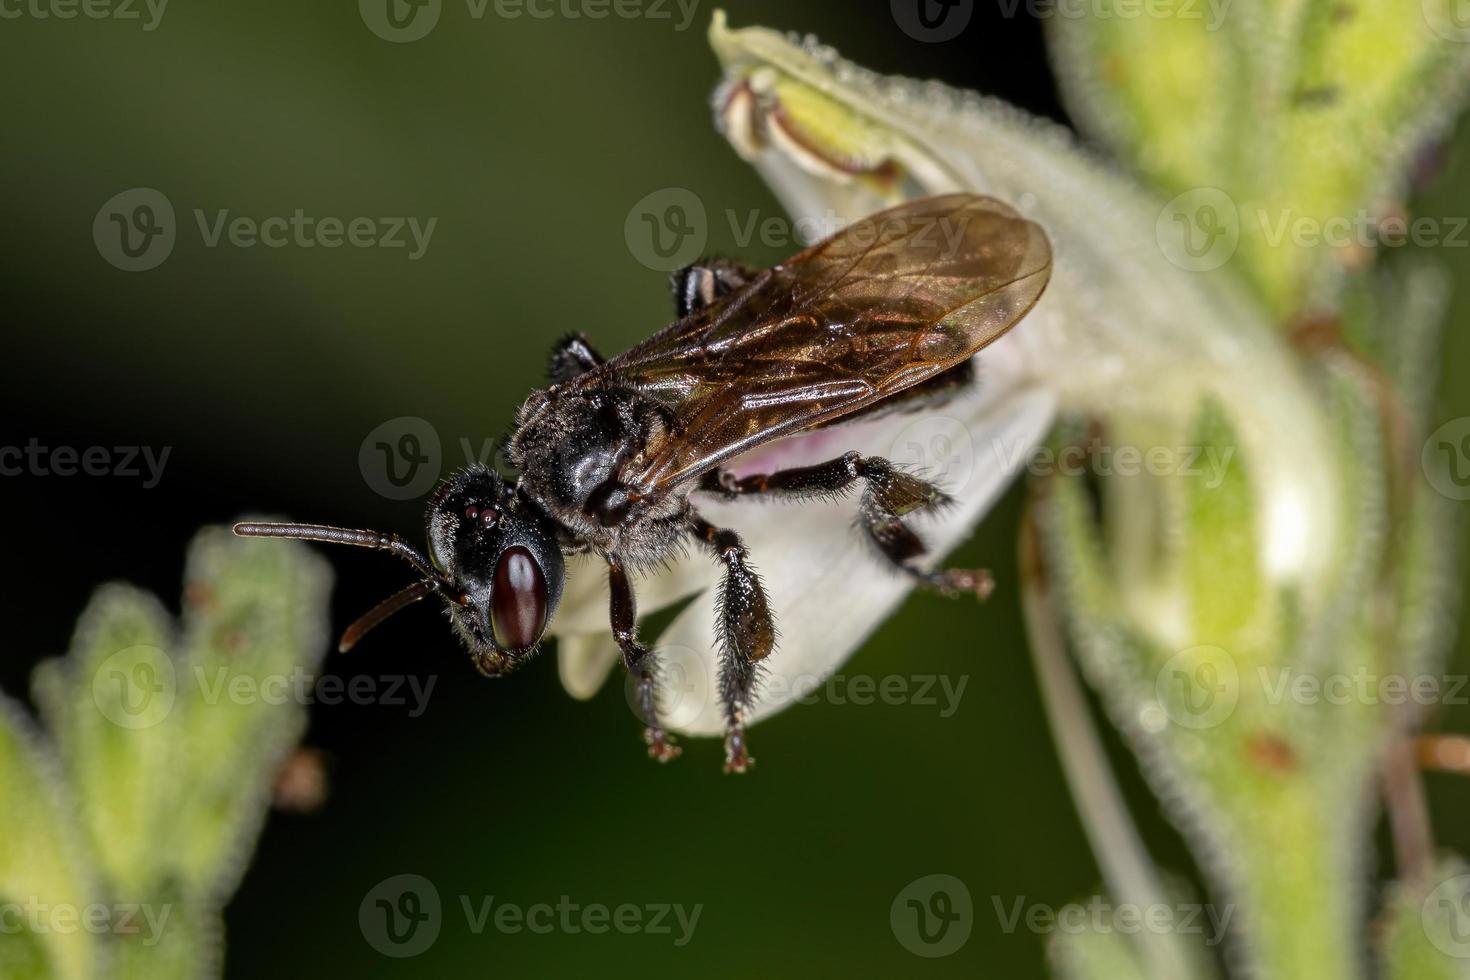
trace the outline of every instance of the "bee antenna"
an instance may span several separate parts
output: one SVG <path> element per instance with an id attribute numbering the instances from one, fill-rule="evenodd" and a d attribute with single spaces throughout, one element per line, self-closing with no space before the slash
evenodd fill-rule
<path id="1" fill-rule="evenodd" d="M 451 583 L 432 564 L 426 557 L 396 533 L 386 533 L 370 530 L 356 530 L 324 525 L 283 523 L 238 523 L 232 528 L 235 535 L 243 537 L 272 537 L 357 546 L 388 552 L 406 561 L 437 590 L 448 589 Z"/>
<path id="2" fill-rule="evenodd" d="M 338 647 L 339 653 L 346 653 L 352 649 L 363 636 L 394 614 L 426 596 L 440 590 L 437 582 L 426 579 L 414 583 L 396 593 L 379 603 L 349 626 L 342 635 Z"/>

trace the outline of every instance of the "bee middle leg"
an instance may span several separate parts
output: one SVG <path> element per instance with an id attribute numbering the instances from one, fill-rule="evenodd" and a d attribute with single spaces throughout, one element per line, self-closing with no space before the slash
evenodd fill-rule
<path id="1" fill-rule="evenodd" d="M 681 750 L 664 728 L 661 720 L 657 698 L 655 654 L 636 638 L 636 601 L 626 568 L 616 556 L 609 555 L 610 622 L 614 637 L 622 653 L 625 670 L 637 679 L 637 710 L 646 727 L 644 735 L 650 757 L 660 762 L 667 762 L 677 757 Z"/>
<path id="2" fill-rule="evenodd" d="M 749 755 L 744 726 L 757 684 L 759 663 L 774 650 L 776 632 L 763 586 L 750 561 L 747 549 L 735 531 L 716 527 L 691 511 L 689 521 L 690 533 L 712 551 L 725 567 L 725 576 L 718 595 L 719 646 L 720 658 L 719 686 L 726 727 L 726 772 L 745 773 L 755 762 Z"/>
<path id="3" fill-rule="evenodd" d="M 928 552 L 921 537 L 903 521 L 908 514 L 942 508 L 953 500 L 934 484 L 899 469 L 885 459 L 850 452 L 824 463 L 737 478 L 717 469 L 706 475 L 699 489 L 731 499 L 769 497 L 804 498 L 840 496 L 860 481 L 867 483 L 859 504 L 859 519 L 868 539 L 888 562 L 921 585 L 951 596 L 971 593 L 984 600 L 993 590 L 994 580 L 987 570 L 950 569 L 930 572 L 918 567 L 917 562 Z"/>

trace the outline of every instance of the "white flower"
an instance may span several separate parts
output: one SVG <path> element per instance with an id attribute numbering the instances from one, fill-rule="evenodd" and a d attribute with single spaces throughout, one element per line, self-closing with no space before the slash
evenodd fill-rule
<path id="1" fill-rule="evenodd" d="M 1058 410 L 1127 418 L 1174 436 L 1207 394 L 1227 406 L 1263 502 L 1259 533 L 1270 576 L 1306 585 L 1332 555 L 1335 493 L 1321 420 L 1304 381 L 1261 315 L 1222 280 L 1173 265 L 1155 237 L 1161 206 L 1125 176 L 1081 151 L 1067 132 L 1000 103 L 940 86 L 880 77 L 838 59 L 830 49 L 757 28 L 731 32 L 718 12 L 709 35 L 727 75 L 716 97 L 717 120 L 726 136 L 771 185 L 795 221 L 855 220 L 902 198 L 967 189 L 1000 198 L 1043 225 L 1052 239 L 1055 261 L 1051 283 L 1037 307 L 1009 334 L 977 356 L 979 387 L 928 415 L 900 415 L 828 430 L 765 447 L 740 462 L 738 473 L 826 460 L 852 449 L 908 462 L 958 465 L 960 481 L 947 487 L 960 505 L 919 525 L 937 560 L 960 543 L 1024 464 Z M 741 532 L 765 581 L 781 635 L 753 721 L 769 715 L 805 694 L 834 672 L 906 595 L 911 583 L 879 564 L 852 527 L 853 503 L 789 505 L 699 500 L 706 518 Z M 665 666 L 664 705 L 671 728 L 691 734 L 717 734 L 721 729 L 715 692 L 714 561 L 701 552 L 637 583 L 641 613 L 696 595 L 656 644 Z M 618 658 L 609 634 L 602 564 L 588 561 L 574 567 L 556 624 L 564 684 L 577 697 L 591 696 Z M 1168 583 L 1137 576 L 1124 585 L 1139 620 L 1168 643 L 1189 641 L 1171 634 L 1177 596 Z M 1119 562 L 1147 547 L 1147 534 L 1118 542 Z M 955 614 L 973 617 L 979 634 L 985 610 L 957 604 Z M 921 436 L 950 439 L 948 461 Z M 1137 529 L 1155 518 L 1139 512 L 1119 519 Z"/>

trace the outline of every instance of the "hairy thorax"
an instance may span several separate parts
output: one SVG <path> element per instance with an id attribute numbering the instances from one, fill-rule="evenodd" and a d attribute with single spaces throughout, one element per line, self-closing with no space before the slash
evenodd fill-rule
<path id="1" fill-rule="evenodd" d="M 665 411 L 654 401 L 626 388 L 606 385 L 582 386 L 573 383 L 535 392 L 519 410 L 515 434 L 507 450 L 508 461 L 520 471 L 520 487 L 566 530 L 568 539 L 587 543 L 594 551 L 619 554 L 636 565 L 662 560 L 674 547 L 687 507 L 688 488 L 669 493 L 625 482 L 642 468 L 648 447 L 664 435 Z"/>

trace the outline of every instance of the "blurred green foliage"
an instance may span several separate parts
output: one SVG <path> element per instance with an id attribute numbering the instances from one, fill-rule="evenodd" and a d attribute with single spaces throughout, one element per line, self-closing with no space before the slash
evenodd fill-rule
<path id="1" fill-rule="evenodd" d="M 106 440 L 131 437 L 172 446 L 190 488 L 249 493 L 297 515 L 413 529 L 417 508 L 373 496 L 357 469 L 357 445 L 382 420 L 411 413 L 433 420 L 447 447 L 497 434 L 539 373 L 547 344 L 566 329 L 587 329 L 606 351 L 623 348 L 668 318 L 662 275 L 639 264 L 622 237 L 629 207 L 655 189 L 682 185 L 701 195 L 710 216 L 708 250 L 769 262 L 791 251 L 785 244 L 741 240 L 724 213 L 780 215 L 768 192 L 709 126 L 707 93 L 717 74 L 701 32 L 648 21 L 475 20 L 452 4 L 426 40 L 394 46 L 370 34 L 351 4 L 186 5 L 176 0 L 155 32 L 112 21 L 6 21 L 0 28 L 9 91 L 3 192 L 11 235 L 3 264 L 16 322 L 8 332 L 11 394 Z M 676 768 L 651 767 L 643 757 L 617 683 L 587 706 L 567 699 L 546 659 L 504 685 L 479 681 L 436 616 L 422 615 L 337 670 L 441 672 L 443 683 L 422 719 L 380 712 L 331 745 L 339 760 L 333 799 L 311 820 L 276 818 L 228 916 L 233 975 L 444 976 L 592 972 L 602 975 L 797 973 L 1037 976 L 1046 936 L 1002 929 L 993 900 L 1064 904 L 1098 881 L 1033 691 L 1010 560 L 1020 507 L 1018 490 L 956 560 L 992 563 L 1002 590 L 982 612 L 915 597 L 852 662 L 870 674 L 972 674 L 970 699 L 952 721 L 911 706 L 820 705 L 796 709 L 762 726 L 762 769 L 753 780 L 720 780 L 716 745 L 695 745 Z M 0 793 L 12 840 L 50 840 L 26 859 L 47 870 L 34 889 L 103 897 L 79 855 L 115 826 L 88 824 L 48 788 L 58 765 L 20 724 L 7 735 Z M 705 902 L 697 940 L 681 950 L 659 937 L 475 934 L 458 917 L 458 895 L 519 901 Z M 428 253 L 411 263 L 403 250 L 207 247 L 195 226 L 194 208 L 213 215 L 437 216 Z M 812 30 L 872 67 L 953 76 L 980 27 L 948 45 L 909 45 L 884 9 L 731 2 L 732 21 Z M 885 921 L 890 900 L 911 880 L 944 869 L 965 879 L 975 900 L 975 930 L 963 952 L 942 960 L 918 961 L 897 944 Z M 453 919 L 430 951 L 411 960 L 387 960 L 362 939 L 357 905 L 378 881 L 409 870 L 433 879 Z M 180 239 L 168 261 L 148 274 L 123 274 L 100 260 L 88 229 L 104 200 L 139 185 L 162 189 L 180 216 Z M 1189 868 L 1190 858 L 1115 740 L 1108 744 L 1153 851 L 1167 866 Z M 1443 216 L 1468 213 L 1462 138 L 1419 210 Z M 1448 777 L 1430 777 L 1444 843 L 1470 852 L 1462 815 L 1470 792 Z M 63 957 L 80 972 L 91 968 L 86 944 L 34 938 L 2 947 L 17 958 Z M 1451 328 L 1439 368 L 1452 380 L 1470 366 L 1470 338 Z M 146 880 L 151 856 L 119 847 L 108 873 Z M 217 827 L 191 847 L 193 867 L 209 865 L 213 844 L 254 829 Z M 140 600 L 120 628 L 146 634 L 163 621 Z M 397 581 L 368 559 L 341 563 L 375 587 Z M 1451 385 L 1438 418 L 1470 414 L 1470 393 Z M 1437 255 L 1458 282 L 1470 275 L 1470 249 Z M 352 705 L 312 709 L 331 736 Z M 199 791 L 219 800 L 218 775 L 196 760 Z M 1000 70 L 977 84 L 1024 101 Z M 1447 322 L 1465 323 L 1468 290 L 1458 290 Z M 67 584 L 86 593 L 97 577 L 83 566 Z M 1444 713 L 1447 727 L 1470 728 L 1462 707 Z M 108 790 L 130 796 L 149 774 Z M 115 820 L 157 820 L 129 806 Z M 1 842 L 0 869 L 17 867 Z"/>

